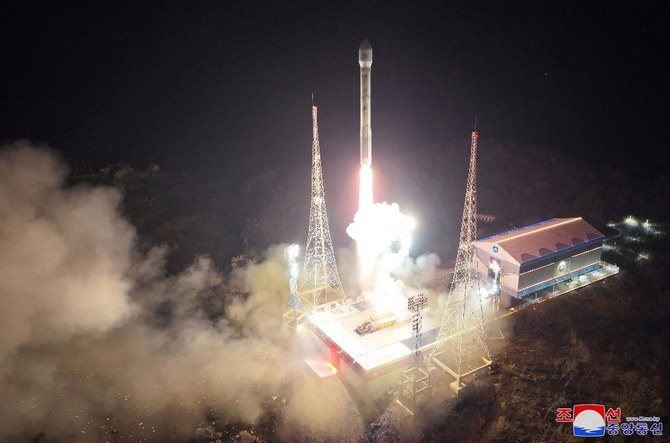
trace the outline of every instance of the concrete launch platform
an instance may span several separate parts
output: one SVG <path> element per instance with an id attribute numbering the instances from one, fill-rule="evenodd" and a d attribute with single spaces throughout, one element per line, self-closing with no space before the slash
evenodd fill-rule
<path id="1" fill-rule="evenodd" d="M 307 323 L 310 329 L 334 351 L 351 366 L 355 368 L 365 377 L 374 377 L 382 373 L 395 368 L 399 365 L 406 366 L 407 360 L 414 349 L 415 342 L 412 334 L 411 321 L 409 317 L 405 319 L 400 318 L 393 326 L 364 335 L 360 335 L 355 332 L 356 327 L 368 319 L 376 313 L 371 304 L 368 300 L 361 300 L 339 306 L 331 310 L 311 313 Z M 421 350 L 429 348 L 433 345 L 440 327 L 440 321 L 425 314 L 423 320 L 422 343 Z"/>
<path id="2" fill-rule="evenodd" d="M 406 366 L 415 346 L 409 314 L 405 317 L 399 316 L 395 325 L 361 336 L 354 330 L 364 322 L 380 312 L 374 309 L 372 303 L 368 300 L 360 298 L 347 304 L 336 305 L 334 308 L 314 311 L 307 316 L 306 326 L 330 349 L 330 361 L 336 363 L 340 360 L 345 362 L 365 379 L 373 378 Z M 618 268 L 602 261 L 598 269 L 538 293 L 534 297 L 505 306 L 500 312 L 492 311 L 491 299 L 483 300 L 485 325 L 514 313 L 527 306 L 568 293 L 618 273 Z M 422 320 L 421 349 L 424 353 L 432 348 L 439 332 L 442 316 L 441 310 L 434 299 L 431 304 L 436 307 L 426 309 L 423 313 Z"/>

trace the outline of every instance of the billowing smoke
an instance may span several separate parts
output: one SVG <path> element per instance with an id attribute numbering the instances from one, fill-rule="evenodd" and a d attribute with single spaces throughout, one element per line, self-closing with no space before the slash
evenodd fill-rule
<path id="1" fill-rule="evenodd" d="M 363 290 L 369 290 L 377 287 L 379 277 L 385 278 L 392 268 L 396 267 L 408 256 L 411 245 L 411 234 L 415 226 L 415 221 L 401 212 L 397 203 L 390 203 L 383 202 L 363 207 L 355 214 L 353 222 L 347 227 L 347 234 L 356 241 L 360 272 L 360 283 Z"/>
<path id="2" fill-rule="evenodd" d="M 112 328 L 132 313 L 132 306 L 129 297 L 131 283 L 126 275 L 132 262 L 132 246 L 135 240 L 135 233 L 131 226 L 119 216 L 116 209 L 121 199 L 120 194 L 111 188 L 96 188 L 78 187 L 65 192 L 61 190 L 66 171 L 56 157 L 24 145 L 2 152 L 0 159 L 0 307 L 0 359 L 26 343 L 34 344 L 60 342 L 79 334 L 96 334 Z"/>
<path id="3" fill-rule="evenodd" d="M 320 427 L 344 420 L 344 402 L 331 403 L 328 408 L 308 407 L 324 398 L 323 386 L 295 385 L 296 374 L 302 371 L 302 359 L 294 335 L 281 329 L 281 314 L 289 294 L 281 245 L 269 250 L 264 261 L 222 276 L 207 257 L 199 257 L 179 275 L 166 275 L 164 268 L 166 249 L 138 250 L 135 230 L 120 214 L 121 193 L 111 187 L 64 186 L 67 170 L 53 152 L 24 143 L 0 148 L 0 390 L 0 441 L 184 441 L 194 436 L 195 430 L 204 420 L 253 423 L 263 419 L 275 403 L 286 410 L 287 423 L 300 421 L 302 432 L 319 439 Z M 295 439 L 279 420 L 277 433 L 287 440 Z"/>

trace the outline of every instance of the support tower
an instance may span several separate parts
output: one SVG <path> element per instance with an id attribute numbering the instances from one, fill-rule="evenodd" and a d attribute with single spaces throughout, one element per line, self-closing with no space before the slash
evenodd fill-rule
<path id="1" fill-rule="evenodd" d="M 298 270 L 297 258 L 299 254 L 299 246 L 296 244 L 292 244 L 284 249 L 284 254 L 287 261 L 289 274 L 289 297 L 287 305 L 288 309 L 283 315 L 283 322 L 285 326 L 289 326 L 295 329 L 299 327 L 305 314 L 302 308 L 303 305 L 299 296 L 297 288 Z"/>
<path id="2" fill-rule="evenodd" d="M 317 107 L 312 103 L 312 161 L 311 184 L 311 201 L 309 219 L 309 226 L 304 265 L 299 287 L 299 294 L 306 303 L 313 308 L 338 300 L 344 300 L 345 296 L 338 272 L 329 227 L 326 205 L 321 162 L 317 116 Z"/>
<path id="3" fill-rule="evenodd" d="M 455 266 L 447 297 L 441 328 L 430 356 L 433 363 L 455 378 L 454 382 L 450 385 L 456 393 L 464 387 L 463 378 L 491 365 L 491 359 L 486 340 L 484 328 L 483 310 L 479 294 L 476 273 L 473 266 L 474 252 L 473 242 L 475 241 L 477 229 L 476 224 L 477 207 L 476 202 L 476 157 L 478 133 L 476 129 L 471 133 L 471 150 L 460 236 Z"/>
<path id="4" fill-rule="evenodd" d="M 415 341 L 415 345 L 414 352 L 410 358 L 410 362 L 409 368 L 403 371 L 401 381 L 401 395 L 403 402 L 412 413 L 416 414 L 419 402 L 429 400 L 431 395 L 431 385 L 430 374 L 424 369 L 423 358 L 420 350 L 421 346 L 422 312 L 428 305 L 427 297 L 423 294 L 419 294 L 408 299 L 408 309 L 412 314 L 412 329 Z"/>

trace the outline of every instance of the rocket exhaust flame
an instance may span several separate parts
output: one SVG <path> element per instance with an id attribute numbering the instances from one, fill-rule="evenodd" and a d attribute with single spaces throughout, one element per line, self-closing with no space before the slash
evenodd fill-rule
<path id="1" fill-rule="evenodd" d="M 373 205 L 373 181 L 371 149 L 372 136 L 371 131 L 371 81 L 372 47 L 368 41 L 364 40 L 359 49 L 360 83 L 360 157 L 359 190 L 359 207 L 352 226 L 354 231 L 359 231 L 356 237 L 360 271 L 360 285 L 362 290 L 371 289 L 373 278 L 373 269 L 376 256 L 375 248 L 368 235 L 361 231 L 369 231 L 368 229 L 354 226 L 356 223 L 361 224 L 361 219 L 367 218 L 364 214 L 368 213 Z M 350 236 L 354 237 L 350 232 Z"/>
<path id="2" fill-rule="evenodd" d="M 359 178 L 359 211 L 361 211 L 372 206 L 373 204 L 373 173 L 371 167 L 368 165 L 362 165 L 360 169 Z"/>
<path id="3" fill-rule="evenodd" d="M 347 227 L 347 234 L 356 241 L 360 268 L 359 282 L 362 290 L 372 290 L 376 280 L 376 268 L 382 272 L 388 268 L 387 260 L 381 260 L 388 256 L 394 256 L 394 262 L 403 260 L 408 256 L 411 240 L 411 233 L 415 226 L 415 220 L 401 213 L 397 203 L 384 203 L 371 204 L 360 209 L 354 217 L 354 221 Z"/>
<path id="4" fill-rule="evenodd" d="M 359 280 L 360 290 L 367 291 L 372 290 L 378 277 L 374 274 L 387 272 L 388 260 L 382 260 L 385 256 L 390 254 L 402 260 L 408 255 L 411 238 L 410 234 L 414 227 L 414 221 L 400 212 L 397 204 L 374 204 L 373 191 L 371 111 L 371 68 L 373 60 L 372 46 L 364 39 L 359 49 L 360 83 L 360 159 L 359 188 L 359 206 L 353 222 L 347 229 L 348 235 L 357 242 L 357 249 L 360 271 Z M 398 250 L 392 252 L 394 243 L 399 245 Z"/>

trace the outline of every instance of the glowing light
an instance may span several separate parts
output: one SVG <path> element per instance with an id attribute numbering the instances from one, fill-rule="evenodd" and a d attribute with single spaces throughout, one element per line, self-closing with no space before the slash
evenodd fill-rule
<path id="1" fill-rule="evenodd" d="M 348 235 L 356 241 L 359 270 L 359 287 L 376 308 L 383 310 L 391 309 L 395 314 L 405 310 L 406 298 L 402 293 L 399 283 L 390 276 L 408 256 L 412 243 L 411 231 L 416 228 L 416 221 L 400 212 L 399 206 L 395 203 L 373 203 L 373 172 L 369 164 L 360 167 L 359 181 L 359 208 L 347 230 Z"/>
<path id="2" fill-rule="evenodd" d="M 300 249 L 298 244 L 290 244 L 285 250 L 286 257 L 289 261 L 294 260 L 299 256 L 299 251 Z"/>
<path id="3" fill-rule="evenodd" d="M 355 216 L 353 221 L 346 230 L 349 236 L 357 241 L 366 243 L 378 254 L 390 249 L 392 243 L 397 242 L 401 243 L 400 249 L 409 249 L 403 246 L 411 242 L 411 232 L 414 228 L 415 224 L 411 218 L 406 216 L 400 212 L 399 206 L 395 203 L 377 203 L 370 207 L 363 210 L 359 210 Z"/>
<path id="4" fill-rule="evenodd" d="M 631 226 L 637 226 L 639 221 L 632 216 L 629 216 L 623 221 L 627 224 Z"/>
<path id="5" fill-rule="evenodd" d="M 360 211 L 373 205 L 373 173 L 370 165 L 363 165 L 360 170 L 359 177 L 360 182 L 359 185 L 359 211 Z"/>
<path id="6" fill-rule="evenodd" d="M 361 209 L 355 215 L 354 220 L 347 229 L 348 235 L 357 242 L 360 269 L 361 285 L 363 289 L 371 289 L 375 276 L 375 267 L 383 266 L 387 271 L 393 264 L 403 260 L 408 256 L 411 245 L 411 232 L 417 223 L 411 218 L 401 213 L 399 207 L 396 203 L 389 204 L 384 202 L 375 204 Z M 382 256 L 391 256 L 385 259 L 386 263 L 381 262 Z"/>
<path id="7" fill-rule="evenodd" d="M 412 217 L 407 217 L 407 225 L 409 229 L 410 230 L 414 230 L 416 227 L 416 220 Z"/>
<path id="8" fill-rule="evenodd" d="M 559 273 L 564 273 L 567 269 L 567 264 L 565 261 L 561 261 L 560 263 L 559 261 L 558 267 L 557 269 Z"/>
<path id="9" fill-rule="evenodd" d="M 498 260 L 491 259 L 490 262 L 490 269 L 497 275 L 500 271 L 501 269 L 500 264 Z"/>
<path id="10" fill-rule="evenodd" d="M 321 378 L 329 377 L 338 373 L 338 369 L 330 362 L 320 361 L 315 360 L 305 359 L 305 363 Z"/>
<path id="11" fill-rule="evenodd" d="M 646 260 L 650 260 L 650 255 L 647 253 L 641 252 L 643 253 L 639 253 L 637 257 L 637 261 Z"/>
<path id="12" fill-rule="evenodd" d="M 532 230 L 527 232 L 510 237 L 501 240 L 497 243 L 502 243 L 511 240 L 530 235 L 533 235 L 537 233 L 548 229 L 552 229 L 559 226 L 566 224 L 572 223 L 576 221 L 581 220 L 581 217 L 577 217 L 575 218 L 569 219 L 559 223 L 555 223 L 541 228 Z"/>

